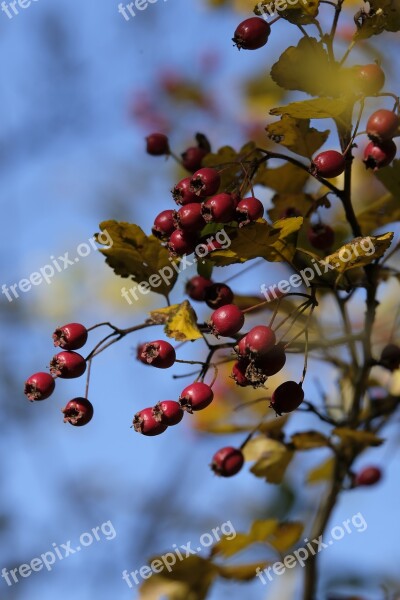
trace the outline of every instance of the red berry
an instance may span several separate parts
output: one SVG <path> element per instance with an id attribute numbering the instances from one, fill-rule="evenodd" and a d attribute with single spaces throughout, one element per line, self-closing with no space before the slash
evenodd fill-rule
<path id="1" fill-rule="evenodd" d="M 66 406 L 61 410 L 64 415 L 64 423 L 70 422 L 69 423 L 74 426 L 82 426 L 88 423 L 92 419 L 94 411 L 93 407 L 90 401 L 85 398 L 78 397 L 68 402 Z"/>
<path id="2" fill-rule="evenodd" d="M 153 225 L 152 232 L 154 236 L 160 239 L 168 239 L 175 229 L 174 219 L 173 219 L 175 211 L 173 210 L 165 210 L 160 213 L 156 217 Z"/>
<path id="3" fill-rule="evenodd" d="M 256 359 L 255 365 L 262 373 L 268 377 L 272 376 L 279 372 L 284 366 L 286 362 L 286 357 L 284 345 L 280 343 L 275 346 L 266 354 L 262 357 Z"/>
<path id="4" fill-rule="evenodd" d="M 197 238 L 194 232 L 184 231 L 180 229 L 176 229 L 171 235 L 167 244 L 167 247 L 170 253 L 176 255 L 181 256 L 193 253 L 196 247 Z"/>
<path id="5" fill-rule="evenodd" d="M 199 197 L 203 197 L 210 196 L 216 193 L 220 185 L 220 177 L 219 172 L 212 168 L 202 168 L 194 173 L 190 181 L 190 190 L 194 193 Z"/>
<path id="6" fill-rule="evenodd" d="M 333 150 L 328 150 L 319 154 L 313 159 L 311 167 L 311 172 L 316 175 L 326 178 L 333 178 L 342 174 L 345 168 L 345 158 L 341 153 Z"/>
<path id="7" fill-rule="evenodd" d="M 175 186 L 172 191 L 173 198 L 178 205 L 184 205 L 195 202 L 200 202 L 201 200 L 195 193 L 190 190 L 191 180 L 192 178 L 188 177 L 183 179 L 179 182 Z"/>
<path id="8" fill-rule="evenodd" d="M 395 344 L 388 344 L 383 348 L 380 359 L 380 364 L 389 370 L 392 371 L 396 370 L 400 368 L 400 347 Z"/>
<path id="9" fill-rule="evenodd" d="M 228 304 L 231 304 L 234 298 L 234 295 L 230 287 L 225 284 L 221 283 L 216 283 L 207 287 L 205 291 L 205 301 L 208 306 L 215 309 Z"/>
<path id="10" fill-rule="evenodd" d="M 240 23 L 236 29 L 234 34 L 233 41 L 239 49 L 254 50 L 260 48 L 266 44 L 271 30 L 270 26 L 264 19 L 257 17 L 251 17 Z"/>
<path id="11" fill-rule="evenodd" d="M 224 336 L 233 336 L 243 327 L 245 318 L 243 312 L 234 304 L 228 304 L 217 309 L 213 312 L 210 318 L 209 325 L 213 334 L 218 337 L 219 335 Z"/>
<path id="12" fill-rule="evenodd" d="M 330 226 L 323 224 L 315 224 L 308 229 L 307 236 L 309 241 L 312 246 L 317 249 L 322 250 L 326 250 L 332 247 L 335 239 L 335 235 L 334 231 Z"/>
<path id="13" fill-rule="evenodd" d="M 45 372 L 39 372 L 32 375 L 26 380 L 24 387 L 24 392 L 27 397 L 29 401 L 38 401 L 46 399 L 52 394 L 55 388 L 55 382 L 52 376 Z"/>
<path id="14" fill-rule="evenodd" d="M 146 138 L 147 147 L 146 148 L 148 154 L 155 156 L 164 155 L 168 155 L 170 152 L 169 145 L 169 141 L 167 136 L 161 133 L 153 133 Z"/>
<path id="15" fill-rule="evenodd" d="M 232 371 L 231 375 L 238 386 L 244 387 L 252 385 L 252 383 L 246 375 L 247 369 L 249 365 L 249 359 L 240 359 L 239 361 L 235 362 Z"/>
<path id="16" fill-rule="evenodd" d="M 152 409 L 155 420 L 165 425 L 169 426 L 173 426 L 177 424 L 182 420 L 184 412 L 178 402 L 170 400 L 166 400 L 158 403 Z"/>
<path id="17" fill-rule="evenodd" d="M 78 323 L 71 323 L 56 329 L 53 334 L 54 345 L 66 350 L 75 350 L 80 348 L 85 345 L 88 337 L 88 332 L 85 326 Z"/>
<path id="18" fill-rule="evenodd" d="M 243 357 L 248 355 L 248 350 L 246 336 L 242 337 L 244 338 L 241 338 L 237 345 L 236 345 L 234 349 L 239 356 Z"/>
<path id="19" fill-rule="evenodd" d="M 363 469 L 356 475 L 355 482 L 355 486 L 368 486 L 373 485 L 380 481 L 382 474 L 380 469 L 374 466 L 370 466 Z"/>
<path id="20" fill-rule="evenodd" d="M 236 215 L 235 210 L 235 204 L 231 194 L 221 193 L 210 198 L 203 203 L 202 208 L 202 213 L 206 222 L 226 223 L 234 220 Z"/>
<path id="21" fill-rule="evenodd" d="M 50 372 L 55 376 L 66 379 L 80 377 L 86 370 L 86 360 L 79 354 L 72 351 L 61 352 L 53 357 L 50 363 Z"/>
<path id="22" fill-rule="evenodd" d="M 216 475 L 224 477 L 230 477 L 238 473 L 244 465 L 244 458 L 242 450 L 231 447 L 224 447 L 215 453 L 212 460 L 211 467 Z"/>
<path id="23" fill-rule="evenodd" d="M 377 63 L 373 63 L 358 67 L 355 70 L 355 81 L 356 89 L 365 94 L 366 95 L 373 95 L 378 93 L 384 85 L 385 81 L 385 75 L 381 67 Z"/>
<path id="24" fill-rule="evenodd" d="M 181 207 L 179 210 L 174 212 L 174 223 L 176 228 L 182 230 L 191 232 L 196 231 L 200 231 L 206 224 L 204 219 L 202 215 L 202 206 L 198 203 L 191 203 Z"/>
<path id="25" fill-rule="evenodd" d="M 278 386 L 275 390 L 272 395 L 270 406 L 279 415 L 293 411 L 300 406 L 304 398 L 304 392 L 301 385 L 293 381 L 287 381 Z"/>
<path id="26" fill-rule="evenodd" d="M 260 200 L 254 197 L 249 197 L 245 198 L 238 203 L 236 210 L 236 214 L 239 222 L 239 227 L 244 226 L 263 217 L 264 209 L 263 205 Z"/>
<path id="27" fill-rule="evenodd" d="M 193 277 L 186 283 L 185 290 L 186 294 L 193 300 L 198 301 L 204 301 L 207 288 L 214 284 L 211 280 L 199 275 Z"/>
<path id="28" fill-rule="evenodd" d="M 157 340 L 143 344 L 139 358 L 142 362 L 153 366 L 157 368 L 165 369 L 170 367 L 174 364 L 176 357 L 175 349 L 173 347 L 170 343 L 163 340 Z"/>
<path id="29" fill-rule="evenodd" d="M 374 141 L 381 142 L 389 140 L 393 138 L 399 130 L 400 122 L 399 116 L 394 112 L 384 109 L 380 109 L 372 114 L 369 118 L 367 123 L 366 130 L 369 137 Z"/>
<path id="30" fill-rule="evenodd" d="M 249 352 L 254 355 L 262 356 L 268 353 L 274 346 L 276 341 L 276 337 L 274 332 L 271 328 L 266 326 L 261 325 L 252 328 L 246 335 L 246 345 Z"/>
<path id="31" fill-rule="evenodd" d="M 201 168 L 202 160 L 207 153 L 207 150 L 197 147 L 189 147 L 185 152 L 181 154 L 182 158 L 182 166 L 189 171 L 193 173 Z"/>
<path id="32" fill-rule="evenodd" d="M 185 410 L 190 413 L 206 408 L 213 401 L 214 395 L 211 387 L 203 382 L 194 382 L 185 388 L 180 395 L 179 400 L 181 407 Z"/>
<path id="33" fill-rule="evenodd" d="M 162 433 L 167 429 L 167 425 L 156 419 L 153 412 L 153 408 L 146 408 L 136 413 L 133 420 L 133 427 L 135 431 L 144 435 L 149 436 L 154 436 L 158 435 Z"/>
<path id="34" fill-rule="evenodd" d="M 367 169 L 372 169 L 375 171 L 389 165 L 395 157 L 397 150 L 395 143 L 391 140 L 389 140 L 379 143 L 372 141 L 367 145 L 364 151 L 364 162 Z"/>

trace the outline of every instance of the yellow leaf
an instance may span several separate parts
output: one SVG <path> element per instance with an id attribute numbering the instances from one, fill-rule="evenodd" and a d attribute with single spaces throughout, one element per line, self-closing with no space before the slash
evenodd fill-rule
<path id="1" fill-rule="evenodd" d="M 333 476 L 335 461 L 335 459 L 331 457 L 315 468 L 310 471 L 307 478 L 307 482 L 312 484 L 315 483 L 319 483 L 324 481 L 331 480 Z"/>
<path id="2" fill-rule="evenodd" d="M 276 440 L 260 436 L 252 439 L 245 447 L 244 452 L 245 459 L 251 461 L 256 459 L 256 462 L 250 470 L 255 476 L 265 478 L 268 482 L 277 484 L 281 483 L 286 470 L 293 457 L 294 452 L 290 450 L 283 444 Z"/>
<path id="3" fill-rule="evenodd" d="M 309 431 L 305 432 L 299 433 L 292 435 L 291 442 L 297 450 L 307 450 L 317 448 L 325 447 L 329 445 L 329 440 L 322 434 L 316 431 Z"/>
<path id="4" fill-rule="evenodd" d="M 156 323 L 165 324 L 165 331 L 166 335 L 179 341 L 192 341 L 203 337 L 197 326 L 197 315 L 189 302 L 186 300 L 180 304 L 176 304 L 165 308 L 153 310 L 149 313 L 152 320 Z"/>
<path id="5" fill-rule="evenodd" d="M 298 119 L 314 119 L 331 118 L 338 119 L 344 112 L 348 106 L 348 100 L 341 98 L 315 98 L 315 99 L 300 101 L 291 103 L 285 106 L 275 108 L 270 111 L 270 115 L 281 115 L 285 114 Z"/>
<path id="6" fill-rule="evenodd" d="M 252 544 L 259 542 L 267 542 L 269 536 L 273 534 L 278 525 L 278 521 L 271 519 L 272 520 L 255 521 L 253 522 L 249 533 L 237 533 L 235 538 L 231 539 L 223 538 L 213 546 L 212 553 L 213 555 L 218 554 L 225 557 L 229 557 L 234 555 L 243 550 Z"/>
<path id="7" fill-rule="evenodd" d="M 220 576 L 226 579 L 230 579 L 240 581 L 248 581 L 255 578 L 257 569 L 263 569 L 269 565 L 269 563 L 264 562 L 262 563 L 256 563 L 244 565 L 236 565 L 222 566 L 216 565 Z"/>
<path id="8" fill-rule="evenodd" d="M 369 233 L 380 227 L 389 223 L 400 221 L 400 209 L 399 196 L 395 197 L 389 193 L 374 201 L 356 215 L 362 230 Z"/>
<path id="9" fill-rule="evenodd" d="M 287 522 L 285 523 L 280 523 L 269 540 L 269 544 L 275 548 L 281 555 L 286 552 L 296 544 L 300 537 L 304 529 L 304 525 L 300 522 Z"/>
<path id="10" fill-rule="evenodd" d="M 282 166 L 277 168 L 268 168 L 260 169 L 254 179 L 254 184 L 259 184 L 272 189 L 281 194 L 295 194 L 301 192 L 310 176 L 308 172 L 290 163 L 287 163 Z"/>
<path id="11" fill-rule="evenodd" d="M 354 430 L 347 428 L 336 428 L 331 432 L 336 436 L 340 437 L 343 442 L 349 445 L 357 446 L 361 447 L 380 446 L 384 441 L 383 439 L 378 437 L 372 432 Z"/>
<path id="12" fill-rule="evenodd" d="M 362 267 L 371 263 L 376 259 L 382 257 L 391 244 L 394 235 L 392 231 L 376 237 L 372 236 L 364 238 L 359 237 L 346 244 L 332 254 L 326 257 L 324 261 L 335 267 L 335 272 L 343 273 L 351 269 Z"/>
<path id="13" fill-rule="evenodd" d="M 310 121 L 305 119 L 294 119 L 284 114 L 279 121 L 271 124 L 266 127 L 268 137 L 274 141 L 286 147 L 292 151 L 302 156 L 309 158 L 322 146 L 329 136 L 329 129 L 322 132 L 310 127 Z"/>

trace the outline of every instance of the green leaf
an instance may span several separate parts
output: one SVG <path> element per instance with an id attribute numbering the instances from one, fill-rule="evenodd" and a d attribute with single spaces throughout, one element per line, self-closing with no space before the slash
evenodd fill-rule
<path id="1" fill-rule="evenodd" d="M 259 184 L 272 189 L 281 194 L 295 194 L 301 192 L 303 189 L 310 176 L 307 171 L 290 163 L 287 163 L 277 168 L 271 169 L 270 168 L 260 169 L 254 180 L 254 184 Z"/>
<path id="2" fill-rule="evenodd" d="M 197 315 L 189 302 L 186 300 L 180 304 L 176 304 L 165 308 L 153 310 L 149 313 L 153 322 L 161 324 L 165 324 L 165 332 L 167 336 L 173 338 L 178 341 L 192 341 L 203 337 L 197 326 Z"/>
<path id="3" fill-rule="evenodd" d="M 251 471 L 255 476 L 265 478 L 268 482 L 277 484 L 281 483 L 287 468 L 293 458 L 294 452 L 290 450 L 283 444 L 276 440 L 264 437 L 260 436 L 250 440 L 244 449 L 245 460 L 257 460 Z"/>
<path id="4" fill-rule="evenodd" d="M 348 103 L 344 98 L 317 98 L 315 99 L 307 100 L 291 103 L 285 106 L 272 109 L 270 112 L 271 115 L 281 115 L 285 114 L 298 119 L 323 119 L 328 118 L 339 119 L 340 117 L 346 110 Z"/>
<path id="5" fill-rule="evenodd" d="M 390 246 L 394 235 L 391 231 L 387 233 L 379 236 L 370 236 L 366 238 L 359 237 L 346 244 L 332 254 L 326 257 L 324 261 L 335 267 L 335 271 L 339 273 L 343 273 L 351 269 L 362 267 L 371 263 L 375 260 L 383 256 L 386 251 Z"/>
<path id="6" fill-rule="evenodd" d="M 366 39 L 374 35 L 378 35 L 385 31 L 396 32 L 400 30 L 400 4 L 399 0 L 369 0 L 369 10 L 362 9 L 356 14 L 355 19 L 357 27 L 357 31 L 354 37 L 356 41 L 360 39 Z"/>
<path id="7" fill-rule="evenodd" d="M 208 279 L 211 279 L 213 270 L 213 265 L 211 261 L 207 260 L 201 260 L 197 261 L 197 273 L 202 276 Z"/>
<path id="8" fill-rule="evenodd" d="M 325 481 L 331 480 L 333 476 L 334 470 L 335 459 L 331 457 L 315 468 L 310 471 L 307 478 L 307 482 L 311 484 L 324 482 Z"/>
<path id="9" fill-rule="evenodd" d="M 106 262 L 114 271 L 118 275 L 122 277 L 129 277 L 138 283 L 148 284 L 151 291 L 167 296 L 175 284 L 178 275 L 171 265 L 168 252 L 154 236 L 147 236 L 138 225 L 111 220 L 100 223 L 100 231 L 108 233 L 112 240 L 112 247 L 100 249 L 101 253 L 106 257 Z M 164 279 L 159 275 L 168 267 L 171 277 L 169 281 Z M 96 234 L 96 241 L 103 245 L 109 245 L 109 242 L 103 244 L 101 234 Z"/>
<path id="10" fill-rule="evenodd" d="M 308 431 L 306 432 L 298 433 L 292 435 L 291 442 L 296 450 L 306 450 L 318 448 L 325 447 L 329 446 L 329 441 L 327 437 L 320 433 L 316 431 Z"/>
<path id="11" fill-rule="evenodd" d="M 329 130 L 322 132 L 310 127 L 310 121 L 304 119 L 298 120 L 283 114 L 281 121 L 267 125 L 266 130 L 269 138 L 278 143 L 286 147 L 295 153 L 305 157 L 310 158 L 325 142 L 329 136 L 330 132 Z"/>

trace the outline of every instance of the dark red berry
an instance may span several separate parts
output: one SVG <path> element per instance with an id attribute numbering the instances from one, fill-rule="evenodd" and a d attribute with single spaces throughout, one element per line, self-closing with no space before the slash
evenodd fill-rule
<path id="1" fill-rule="evenodd" d="M 190 413 L 204 409 L 213 402 L 214 395 L 211 387 L 203 382 L 194 382 L 185 388 L 180 395 L 179 400 L 181 407 L 185 410 Z"/>
<path id="2" fill-rule="evenodd" d="M 207 153 L 207 150 L 197 147 L 189 147 L 185 152 L 181 154 L 182 158 L 182 166 L 189 171 L 193 173 L 201 168 L 202 164 L 202 160 Z"/>
<path id="3" fill-rule="evenodd" d="M 261 325 L 252 328 L 246 335 L 246 345 L 249 353 L 254 354 L 252 355 L 262 356 L 268 353 L 274 346 L 276 341 L 276 337 L 274 331 L 270 327 Z"/>
<path id="4" fill-rule="evenodd" d="M 190 181 L 190 190 L 194 193 L 199 197 L 203 198 L 207 196 L 211 196 L 217 192 L 220 185 L 220 177 L 219 172 L 212 168 L 202 168 L 194 173 Z"/>
<path id="5" fill-rule="evenodd" d="M 231 447 L 224 447 L 215 453 L 212 460 L 211 467 L 216 475 L 224 477 L 230 477 L 238 473 L 242 469 L 244 462 L 244 458 L 242 450 Z"/>
<path id="6" fill-rule="evenodd" d="M 78 323 L 71 323 L 57 328 L 53 334 L 54 345 L 66 350 L 75 350 L 80 348 L 85 345 L 88 337 L 88 332 L 85 326 Z"/>
<path id="7" fill-rule="evenodd" d="M 356 475 L 355 480 L 355 486 L 370 486 L 375 484 L 381 480 L 382 474 L 380 469 L 374 466 L 370 466 L 363 469 Z"/>
<path id="8" fill-rule="evenodd" d="M 385 81 L 385 75 L 381 67 L 375 63 L 364 65 L 355 69 L 355 83 L 356 89 L 366 95 L 373 95 L 378 93 L 383 88 Z"/>
<path id="9" fill-rule="evenodd" d="M 153 407 L 153 414 L 156 421 L 160 422 L 164 425 L 173 426 L 177 424 L 182 420 L 184 412 L 181 406 L 178 402 L 170 400 L 166 400 L 158 403 Z"/>
<path id="10" fill-rule="evenodd" d="M 185 289 L 186 294 L 193 300 L 198 301 L 204 301 L 207 288 L 214 284 L 211 280 L 200 275 L 192 277 L 186 284 Z"/>
<path id="11" fill-rule="evenodd" d="M 236 216 L 235 209 L 235 204 L 231 194 L 221 193 L 210 198 L 203 203 L 202 208 L 202 213 L 206 222 L 227 223 L 234 220 Z"/>
<path id="12" fill-rule="evenodd" d="M 236 304 L 228 304 L 217 309 L 213 312 L 210 318 L 209 325 L 213 334 L 218 337 L 219 335 L 224 336 L 234 336 L 243 327 L 245 318 L 243 313 Z"/>
<path id="13" fill-rule="evenodd" d="M 52 376 L 45 372 L 39 372 L 32 375 L 26 380 L 24 387 L 24 392 L 27 397 L 29 401 L 38 401 L 46 399 L 52 394 L 55 388 L 55 382 Z"/>
<path id="14" fill-rule="evenodd" d="M 190 190 L 191 178 L 187 177 L 178 182 L 175 186 L 172 191 L 173 198 L 177 204 L 182 205 L 186 205 L 195 202 L 201 202 L 201 198 L 198 197 L 195 193 Z"/>
<path id="15" fill-rule="evenodd" d="M 235 362 L 233 366 L 231 375 L 238 386 L 244 387 L 252 385 L 252 382 L 248 378 L 246 374 L 249 363 L 249 359 L 240 359 L 239 361 Z"/>
<path id="16" fill-rule="evenodd" d="M 334 243 L 335 238 L 335 234 L 333 229 L 328 225 L 318 223 L 310 227 L 307 233 L 308 240 L 313 247 L 320 250 L 326 250 L 331 248 Z"/>
<path id="17" fill-rule="evenodd" d="M 369 137 L 374 141 L 379 143 L 392 139 L 398 132 L 400 124 L 400 117 L 395 113 L 385 109 L 380 109 L 372 114 L 369 118 L 367 123 L 366 130 Z"/>
<path id="18" fill-rule="evenodd" d="M 182 230 L 191 232 L 200 231 L 206 224 L 204 219 L 202 215 L 202 209 L 201 204 L 197 203 L 190 203 L 182 207 L 174 213 L 174 223 L 176 228 Z"/>
<path id="19" fill-rule="evenodd" d="M 372 169 L 375 171 L 389 165 L 395 157 L 397 150 L 395 143 L 392 140 L 388 140 L 381 143 L 371 141 L 366 147 L 364 151 L 364 163 L 367 169 Z"/>
<path id="20" fill-rule="evenodd" d="M 197 238 L 194 232 L 184 231 L 180 229 L 176 229 L 171 235 L 167 244 L 167 247 L 170 253 L 175 255 L 182 256 L 186 254 L 190 254 L 194 252 L 197 242 Z"/>
<path id="21" fill-rule="evenodd" d="M 50 363 L 50 372 L 55 376 L 66 379 L 80 377 L 86 370 L 86 360 L 79 354 L 72 351 L 61 352 L 54 356 Z"/>
<path id="22" fill-rule="evenodd" d="M 247 356 L 249 352 L 248 350 L 246 336 L 245 336 L 240 339 L 238 343 L 235 347 L 234 349 L 238 356 L 242 357 Z"/>
<path id="23" fill-rule="evenodd" d="M 392 371 L 396 370 L 400 368 L 400 347 L 395 344 L 388 344 L 383 348 L 380 359 L 380 364 L 389 370 Z"/>
<path id="24" fill-rule="evenodd" d="M 152 230 L 153 235 L 159 239 L 168 239 L 175 229 L 174 218 L 175 210 L 165 210 L 158 214 L 154 222 Z"/>
<path id="25" fill-rule="evenodd" d="M 269 24 L 264 19 L 257 17 L 252 17 L 245 20 L 239 24 L 235 31 L 234 36 L 232 39 L 238 49 L 254 50 L 262 47 L 267 43 L 271 28 Z"/>
<path id="26" fill-rule="evenodd" d="M 275 390 L 272 395 L 270 406 L 279 416 L 283 413 L 288 413 L 293 411 L 300 406 L 304 399 L 304 392 L 301 385 L 293 381 L 287 381 L 278 386 Z"/>
<path id="27" fill-rule="evenodd" d="M 146 408 L 136 413 L 133 420 L 133 427 L 135 431 L 144 435 L 149 436 L 154 436 L 158 435 L 162 433 L 167 429 L 167 425 L 156 419 L 153 412 L 153 408 Z"/>
<path id="28" fill-rule="evenodd" d="M 233 302 L 234 295 L 230 287 L 225 284 L 221 283 L 216 283 L 208 286 L 205 292 L 205 301 L 208 306 L 215 309 Z"/>
<path id="29" fill-rule="evenodd" d="M 85 425 L 90 422 L 93 416 L 94 411 L 93 407 L 91 403 L 88 399 L 78 397 L 68 402 L 66 406 L 61 410 L 64 415 L 64 423 L 70 422 L 69 423 L 74 426 L 81 426 Z"/>
<path id="30" fill-rule="evenodd" d="M 236 211 L 237 218 L 239 222 L 239 227 L 244 226 L 248 224 L 261 218 L 264 213 L 264 209 L 263 205 L 260 200 L 254 197 L 248 197 L 240 201 L 237 206 Z"/>
<path id="31" fill-rule="evenodd" d="M 268 377 L 272 376 L 279 372 L 284 366 L 286 362 L 286 357 L 284 345 L 280 343 L 275 346 L 266 354 L 260 358 L 257 358 L 255 362 L 255 367 Z"/>
<path id="32" fill-rule="evenodd" d="M 148 154 L 155 156 L 166 155 L 170 153 L 169 145 L 169 141 L 167 136 L 161 133 L 153 133 L 146 138 L 146 142 L 147 144 L 146 149 Z"/>
<path id="33" fill-rule="evenodd" d="M 315 175 L 326 178 L 333 178 L 343 174 L 345 167 L 345 158 L 341 153 L 333 150 L 328 150 L 319 154 L 313 159 L 311 167 L 311 172 Z"/>
<path id="34" fill-rule="evenodd" d="M 139 358 L 142 362 L 153 366 L 157 368 L 165 369 L 170 367 L 174 364 L 176 357 L 175 349 L 173 347 L 169 342 L 162 340 L 155 340 L 157 341 L 148 342 L 142 345 L 142 347 Z"/>

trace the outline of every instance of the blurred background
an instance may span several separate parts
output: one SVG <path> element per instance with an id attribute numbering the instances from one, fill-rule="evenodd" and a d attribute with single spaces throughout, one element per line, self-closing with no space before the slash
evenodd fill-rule
<path id="1" fill-rule="evenodd" d="M 177 155 L 193 143 L 197 131 L 207 134 L 214 150 L 227 143 L 237 149 L 250 138 L 269 145 L 264 132 L 270 108 L 283 102 L 282 92 L 268 77 L 269 69 L 289 43 L 301 38 L 301 32 L 283 21 L 260 52 L 238 52 L 230 40 L 238 22 L 251 14 L 251 2 L 159 1 L 125 21 L 115 1 L 39 0 L 10 19 L 4 11 L 0 13 L 0 117 L 1 284 L 13 285 L 66 252 L 75 257 L 77 246 L 90 240 L 102 220 L 113 219 L 137 223 L 149 234 L 155 214 L 171 206 L 170 189 L 183 175 L 172 159 L 152 158 L 145 153 L 144 136 L 155 130 L 166 132 Z M 95 542 L 83 552 L 10 586 L 0 579 L 0 600 L 42 600 L 73 597 L 78 600 L 139 597 L 122 579 L 122 570 L 133 571 L 148 563 L 151 557 L 192 540 L 195 545 L 200 535 L 230 519 L 236 531 L 247 531 L 255 518 L 303 519 L 307 530 L 325 486 L 305 487 L 306 473 L 324 458 L 323 450 L 301 455 L 289 468 L 287 482 L 281 490 L 248 473 L 248 468 L 232 480 L 219 480 L 209 470 L 210 459 L 219 446 L 240 443 L 244 435 L 209 436 L 201 419 L 186 417 L 182 425 L 155 439 L 137 435 L 130 429 L 133 413 L 162 399 L 175 399 L 190 379 L 173 379 L 170 375 L 187 373 L 183 365 L 155 375 L 134 359 L 136 344 L 147 339 L 146 331 L 134 334 L 108 350 L 93 363 L 89 397 L 95 406 L 95 419 L 83 429 L 63 424 L 60 410 L 70 398 L 84 395 L 84 379 L 59 382 L 52 398 L 42 403 L 28 403 L 21 390 L 28 375 L 46 369 L 54 352 L 51 335 L 56 326 L 73 321 L 92 325 L 106 320 L 124 328 L 144 321 L 147 311 L 164 305 L 162 296 L 150 295 L 129 306 L 119 291 L 127 282 L 115 276 L 100 253 L 92 249 L 88 256 L 13 301 L 0 297 L 1 449 L 0 568 L 12 569 L 67 541 L 75 545 L 81 534 L 110 520 L 117 534 L 114 540 Z M 367 531 L 346 536 L 321 556 L 321 597 L 354 595 L 373 600 L 384 597 L 382 584 L 393 593 L 398 589 L 398 549 L 399 437 L 397 424 L 385 431 L 392 439 L 383 447 L 371 450 L 362 460 L 384 465 L 385 477 L 379 487 L 343 495 L 332 520 L 332 527 L 361 511 L 368 524 Z M 244 585 L 219 579 L 210 593 L 210 599 L 297 599 L 302 569 L 294 570 L 265 587 L 257 580 Z M 288 274 L 283 266 L 266 264 L 239 276 L 237 267 L 224 270 L 222 280 L 232 276 L 232 289 L 243 294 L 258 294 L 261 283 L 272 284 Z M 339 394 L 335 374 L 323 365 L 310 363 L 328 393 Z M 394 33 L 386 41 L 363 46 L 367 61 L 384 56 L 394 39 Z M 379 186 L 371 178 L 359 183 L 357 202 L 369 202 Z M 288 432 L 321 426 L 316 418 L 299 415 L 289 423 Z M 387 286 L 388 299 L 382 314 L 382 339 L 395 301 L 396 287 Z M 229 383 L 220 389 L 217 407 L 223 402 L 240 403 L 239 392 Z M 345 50 L 353 29 L 350 16 L 344 18 L 338 34 Z M 200 343 L 181 349 L 181 358 L 202 358 L 205 350 Z M 290 358 L 283 376 L 299 376 L 302 359 Z M 270 558 L 267 548 L 255 548 L 239 562 Z M 390 88 L 397 91 L 393 62 L 382 61 Z M 182 299 L 185 282 L 194 273 L 186 272 L 178 281 L 171 301 Z M 310 399 L 319 399 L 314 377 L 307 378 L 306 393 Z M 267 209 L 272 192 L 259 191 Z M 100 339 L 98 330 L 90 335 L 90 348 Z M 361 301 L 353 317 L 361 321 L 363 310 Z M 333 332 L 338 325 L 332 313 L 328 324 Z"/>

